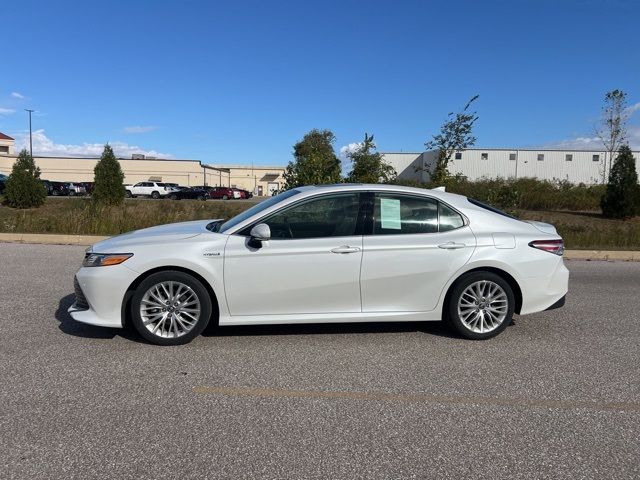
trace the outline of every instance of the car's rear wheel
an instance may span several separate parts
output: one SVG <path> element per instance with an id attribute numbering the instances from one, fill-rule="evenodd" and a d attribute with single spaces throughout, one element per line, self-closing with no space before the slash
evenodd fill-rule
<path id="1" fill-rule="evenodd" d="M 125 193 L 126 198 L 132 198 L 132 193 L 128 190 L 126 190 Z"/>
<path id="2" fill-rule="evenodd" d="M 151 195 L 151 196 L 153 199 L 157 199 L 161 196 L 160 195 L 157 191 L 153 191 Z"/>
<path id="3" fill-rule="evenodd" d="M 177 195 L 173 194 L 171 194 L 169 198 L 172 200 L 176 200 L 178 199 Z"/>
<path id="4" fill-rule="evenodd" d="M 163 271 L 151 275 L 143 280 L 135 291 L 131 303 L 132 323 L 141 336 L 153 343 L 160 345 L 178 345 L 188 343 L 205 329 L 209 321 L 212 310 L 212 304 L 211 299 L 206 289 L 198 279 L 186 273 L 178 271 Z"/>
<path id="5" fill-rule="evenodd" d="M 197 200 L 201 201 L 205 201 L 206 199 L 207 198 L 203 195 L 198 195 L 197 198 Z"/>
<path id="6" fill-rule="evenodd" d="M 515 299 L 512 289 L 507 281 L 497 274 L 490 272 L 477 271 L 465 275 L 458 280 L 452 290 L 447 308 L 447 320 L 454 329 L 465 338 L 479 340 L 491 338 L 503 331 L 511 322 L 515 305 Z"/>
<path id="7" fill-rule="evenodd" d="M 227 200 L 228 198 L 228 196 L 227 195 L 223 195 L 222 198 L 223 200 Z"/>

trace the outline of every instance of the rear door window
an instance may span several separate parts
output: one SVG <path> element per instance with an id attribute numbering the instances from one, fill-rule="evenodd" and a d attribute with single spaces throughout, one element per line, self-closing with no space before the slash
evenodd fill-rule
<path id="1" fill-rule="evenodd" d="M 438 232 L 438 202 L 430 198 L 378 193 L 375 197 L 374 206 L 374 235 L 412 234 L 433 233 Z"/>

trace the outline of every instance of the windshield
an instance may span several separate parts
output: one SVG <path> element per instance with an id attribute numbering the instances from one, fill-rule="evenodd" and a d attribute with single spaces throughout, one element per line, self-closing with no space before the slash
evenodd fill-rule
<path id="1" fill-rule="evenodd" d="M 223 233 L 256 214 L 267 209 L 268 208 L 301 192 L 296 189 L 292 189 L 279 194 L 257 204 L 245 211 L 223 223 L 217 230 L 218 232 Z"/>

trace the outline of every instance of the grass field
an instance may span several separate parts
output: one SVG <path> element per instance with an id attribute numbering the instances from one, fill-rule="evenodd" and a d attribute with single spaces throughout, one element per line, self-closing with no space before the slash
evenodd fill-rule
<path id="1" fill-rule="evenodd" d="M 205 202 L 186 200 L 181 201 L 132 199 L 126 201 L 122 207 L 97 208 L 87 199 L 48 198 L 44 206 L 37 209 L 19 210 L 0 205 L 0 233 L 44 233 L 106 235 L 113 235 L 160 224 L 200 219 L 229 218 L 250 207 L 255 202 L 243 201 L 209 201 Z M 565 240 L 566 248 L 579 249 L 640 250 L 640 217 L 624 221 L 603 219 L 598 212 L 579 212 L 539 210 L 515 210 L 516 215 L 523 219 L 553 223 Z"/>

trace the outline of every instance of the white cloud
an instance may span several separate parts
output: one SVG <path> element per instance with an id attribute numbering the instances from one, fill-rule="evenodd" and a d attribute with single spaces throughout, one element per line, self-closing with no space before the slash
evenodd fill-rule
<path id="1" fill-rule="evenodd" d="M 26 97 L 18 92 L 12 92 L 11 95 L 11 97 L 19 99 L 23 99 Z"/>
<path id="2" fill-rule="evenodd" d="M 41 156 L 83 157 L 98 157 L 103 153 L 104 143 L 62 144 L 56 143 L 46 135 L 43 129 L 33 131 L 33 147 L 34 155 Z M 117 141 L 109 143 L 117 157 L 130 158 L 133 153 L 160 158 L 172 158 L 172 155 L 154 150 L 146 150 L 134 145 L 130 145 L 124 142 Z M 16 150 L 29 147 L 29 133 L 24 133 L 16 134 Z"/>
<path id="3" fill-rule="evenodd" d="M 633 115 L 635 112 L 640 111 L 640 102 L 638 102 L 626 108 L 626 111 L 629 116 Z"/>
<path id="4" fill-rule="evenodd" d="M 4 108 L 0 108 L 0 116 L 5 115 L 9 115 L 15 113 L 15 110 L 13 109 Z"/>
<path id="5" fill-rule="evenodd" d="M 357 142 L 353 142 L 340 148 L 340 156 L 344 158 L 349 158 L 346 156 L 350 153 L 353 153 L 357 151 L 362 145 L 362 144 Z"/>
<path id="6" fill-rule="evenodd" d="M 129 126 L 123 128 L 123 133 L 130 134 L 134 134 L 147 133 L 155 130 L 158 128 L 155 126 Z"/>

